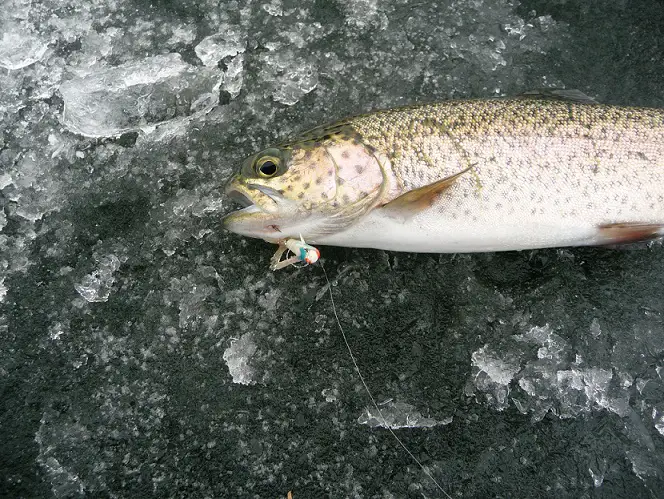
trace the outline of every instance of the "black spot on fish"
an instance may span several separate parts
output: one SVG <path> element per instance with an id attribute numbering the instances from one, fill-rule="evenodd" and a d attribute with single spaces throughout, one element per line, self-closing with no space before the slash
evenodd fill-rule
<path id="1" fill-rule="evenodd" d="M 321 177 L 317 177 L 315 181 L 316 184 L 319 185 L 322 183 L 322 179 Z"/>
<path id="2" fill-rule="evenodd" d="M 303 187 L 304 189 L 308 189 L 310 186 L 310 182 L 305 182 L 307 183 L 304 183 Z"/>
<path id="3" fill-rule="evenodd" d="M 304 154 L 304 158 L 305 160 L 309 160 L 311 158 L 312 154 L 312 152 L 310 150 L 306 150 Z"/>
<path id="4" fill-rule="evenodd" d="M 355 169 L 358 174 L 362 174 L 364 171 L 364 166 L 362 165 L 357 164 L 356 166 L 355 164 Z"/>
<path id="5" fill-rule="evenodd" d="M 330 169 L 329 171 L 328 169 L 328 175 L 330 176 L 334 176 L 334 169 Z"/>
<path id="6" fill-rule="evenodd" d="M 350 201 L 350 198 L 348 194 L 344 194 L 342 197 L 343 201 L 347 203 L 348 202 Z"/>
<path id="7" fill-rule="evenodd" d="M 301 179 L 301 175 L 298 174 L 298 175 L 293 176 L 292 180 L 294 181 L 292 182 L 299 182 Z"/>
<path id="8" fill-rule="evenodd" d="M 321 196 L 323 199 L 327 199 L 328 197 L 328 196 L 324 191 L 322 194 L 321 192 Z"/>
<path id="9" fill-rule="evenodd" d="M 342 151 L 341 155 L 343 159 L 349 159 L 350 155 L 351 154 L 347 151 L 346 150 Z"/>
<path id="10" fill-rule="evenodd" d="M 338 201 L 334 201 L 332 204 L 332 206 L 336 208 L 339 207 L 339 203 Z"/>
<path id="11" fill-rule="evenodd" d="M 338 183 L 339 185 L 343 185 L 345 182 L 346 181 L 342 178 L 338 178 Z"/>
<path id="12" fill-rule="evenodd" d="M 284 189 L 280 189 L 277 191 L 278 193 L 283 195 L 285 193 Z"/>
<path id="13" fill-rule="evenodd" d="M 285 190 L 287 191 L 291 191 L 293 188 L 293 186 L 291 185 L 287 185 L 289 186 L 286 186 Z"/>
<path id="14" fill-rule="evenodd" d="M 298 194 L 298 199 L 303 199 L 305 195 L 304 192 L 302 192 Z"/>

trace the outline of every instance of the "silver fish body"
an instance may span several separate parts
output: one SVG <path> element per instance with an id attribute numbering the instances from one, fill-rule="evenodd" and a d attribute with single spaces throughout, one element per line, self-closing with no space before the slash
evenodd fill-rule
<path id="1" fill-rule="evenodd" d="M 278 176 L 255 179 L 247 168 L 229 185 L 229 192 L 242 193 L 265 231 L 246 230 L 232 213 L 226 223 L 231 230 L 275 242 L 290 237 L 303 237 L 310 243 L 419 252 L 473 252 L 618 243 L 655 238 L 664 234 L 664 110 L 611 106 L 557 99 L 531 97 L 525 98 L 444 102 L 376 112 L 317 129 L 275 149 L 289 156 Z M 268 186 L 273 189 L 271 223 L 263 223 L 268 206 L 250 193 Z M 291 207 L 284 211 L 276 207 L 280 202 Z"/>

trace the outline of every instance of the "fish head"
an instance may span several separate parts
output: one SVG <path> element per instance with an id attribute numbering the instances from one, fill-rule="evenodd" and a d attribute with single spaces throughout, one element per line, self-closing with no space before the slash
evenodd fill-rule
<path id="1" fill-rule="evenodd" d="M 225 228 L 241 235 L 263 239 L 270 242 L 278 242 L 285 239 L 302 237 L 314 243 L 317 237 L 343 230 L 377 204 L 385 190 L 387 158 L 382 158 L 373 147 L 367 146 L 347 127 L 314 130 L 294 141 L 266 149 L 247 158 L 227 186 L 226 194 L 245 208 L 228 214 L 223 221 Z"/>

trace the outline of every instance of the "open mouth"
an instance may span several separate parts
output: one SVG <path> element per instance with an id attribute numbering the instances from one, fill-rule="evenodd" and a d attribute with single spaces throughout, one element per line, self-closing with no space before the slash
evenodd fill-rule
<path id="1" fill-rule="evenodd" d="M 248 195 L 241 191 L 236 189 L 227 189 L 226 194 L 231 201 L 235 204 L 239 205 L 242 208 L 234 210 L 227 214 L 227 216 L 239 214 L 249 214 L 263 211 L 261 209 Z"/>
<path id="2" fill-rule="evenodd" d="M 227 193 L 228 197 L 235 203 L 245 208 L 254 205 L 254 202 L 245 194 L 236 190 L 233 190 Z"/>

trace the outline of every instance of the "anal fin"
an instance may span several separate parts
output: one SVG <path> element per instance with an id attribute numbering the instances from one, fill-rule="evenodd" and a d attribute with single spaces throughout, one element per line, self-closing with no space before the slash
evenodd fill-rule
<path id="1" fill-rule="evenodd" d="M 619 223 L 602 224 L 598 228 L 600 234 L 600 238 L 603 244 L 612 245 L 616 245 L 625 244 L 648 241 L 664 237 L 664 224 L 652 223 L 623 222 Z"/>

